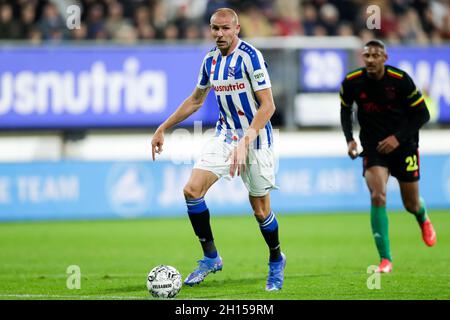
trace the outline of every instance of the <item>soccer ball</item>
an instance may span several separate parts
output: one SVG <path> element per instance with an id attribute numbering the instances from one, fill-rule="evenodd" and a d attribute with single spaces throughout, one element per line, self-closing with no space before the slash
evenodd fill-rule
<path id="1" fill-rule="evenodd" d="M 182 286 L 182 277 L 179 271 L 172 266 L 164 265 L 159 265 L 152 269 L 149 273 L 147 279 L 147 288 L 150 294 L 155 297 L 162 298 L 172 298 L 176 296 L 179 292 Z"/>

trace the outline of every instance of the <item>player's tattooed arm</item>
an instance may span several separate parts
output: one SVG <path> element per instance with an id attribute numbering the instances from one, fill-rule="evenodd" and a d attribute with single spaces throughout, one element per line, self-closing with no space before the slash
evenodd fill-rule
<path id="1" fill-rule="evenodd" d="M 154 135 L 151 142 L 152 146 L 152 159 L 155 160 L 155 153 L 159 154 L 163 151 L 162 147 L 164 143 L 164 134 L 165 130 L 170 128 L 181 122 L 197 111 L 203 104 L 208 93 L 211 88 L 204 88 L 204 89 L 196 87 L 191 95 L 183 101 L 183 102 L 171 116 L 164 122 L 159 126 Z"/>
<path id="2" fill-rule="evenodd" d="M 191 115 L 197 111 L 203 104 L 208 93 L 210 88 L 203 89 L 196 87 L 190 96 L 184 100 L 174 113 L 163 123 L 159 126 L 158 130 L 164 131 L 172 127 L 186 119 Z"/>
<path id="3" fill-rule="evenodd" d="M 260 103 L 260 106 L 251 123 L 237 147 L 232 152 L 230 156 L 231 161 L 230 174 L 233 178 L 237 171 L 238 176 L 244 172 L 246 168 L 246 162 L 248 153 L 248 149 L 250 145 L 257 137 L 260 130 L 263 129 L 274 113 L 275 109 L 272 92 L 270 88 L 266 88 L 255 92 L 256 97 Z"/>
<path id="4" fill-rule="evenodd" d="M 274 113 L 276 108 L 274 102 L 272 93 L 271 88 L 268 88 L 254 92 L 259 103 L 260 101 L 260 106 L 244 136 L 243 140 L 247 147 L 256 139 L 261 129 L 263 129 L 271 118 Z"/>

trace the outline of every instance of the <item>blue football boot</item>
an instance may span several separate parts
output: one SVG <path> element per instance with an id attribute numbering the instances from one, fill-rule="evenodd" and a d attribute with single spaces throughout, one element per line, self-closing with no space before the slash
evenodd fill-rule
<path id="1" fill-rule="evenodd" d="M 201 260 L 198 260 L 198 267 L 191 273 L 187 277 L 184 282 L 185 285 L 193 286 L 202 282 L 209 273 L 214 273 L 222 270 L 223 266 L 222 258 L 218 254 L 216 258 L 211 258 L 205 257 Z"/>
<path id="2" fill-rule="evenodd" d="M 266 291 L 274 291 L 281 290 L 284 282 L 284 271 L 286 264 L 286 257 L 282 252 L 281 254 L 282 260 L 278 262 L 269 262 L 269 273 L 266 284 Z"/>

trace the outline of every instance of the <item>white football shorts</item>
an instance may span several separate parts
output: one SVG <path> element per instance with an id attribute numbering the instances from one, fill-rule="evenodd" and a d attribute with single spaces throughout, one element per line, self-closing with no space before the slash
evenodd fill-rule
<path id="1" fill-rule="evenodd" d="M 256 197 L 265 196 L 270 190 L 279 188 L 275 185 L 275 179 L 276 165 L 274 152 L 272 148 L 268 147 L 257 149 L 249 147 L 248 162 L 245 170 L 241 177 L 250 195 Z M 229 157 L 236 144 L 230 144 L 225 142 L 223 136 L 214 137 L 206 143 L 199 158 L 196 162 L 194 168 L 209 171 L 217 175 L 219 179 L 223 177 L 228 180 L 231 179 L 229 172 L 231 164 Z"/>

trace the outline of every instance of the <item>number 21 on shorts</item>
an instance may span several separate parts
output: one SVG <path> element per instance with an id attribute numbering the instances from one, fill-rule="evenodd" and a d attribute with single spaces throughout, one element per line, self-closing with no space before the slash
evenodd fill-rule
<path id="1" fill-rule="evenodd" d="M 414 156 L 410 156 L 406 157 L 405 161 L 408 165 L 406 169 L 408 172 L 413 171 L 414 171 L 418 170 L 417 155 L 412 155 Z"/>

